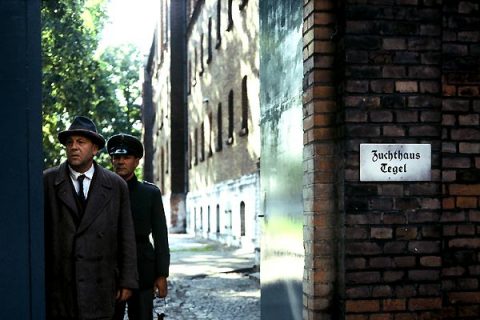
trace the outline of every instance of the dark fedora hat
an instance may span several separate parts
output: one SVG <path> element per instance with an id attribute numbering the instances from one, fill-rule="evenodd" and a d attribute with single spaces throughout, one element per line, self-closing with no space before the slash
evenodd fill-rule
<path id="1" fill-rule="evenodd" d="M 71 124 L 68 130 L 63 131 L 58 134 L 58 138 L 61 144 L 65 145 L 68 137 L 74 135 L 78 135 L 86 137 L 96 144 L 101 150 L 105 145 L 105 140 L 102 135 L 99 134 L 95 125 L 92 120 L 83 116 L 77 116 Z"/>
<path id="2" fill-rule="evenodd" d="M 108 140 L 107 145 L 107 149 L 108 153 L 112 156 L 117 155 L 132 155 L 138 158 L 142 158 L 144 150 L 143 146 L 140 140 L 132 135 L 122 133 L 113 136 Z"/>

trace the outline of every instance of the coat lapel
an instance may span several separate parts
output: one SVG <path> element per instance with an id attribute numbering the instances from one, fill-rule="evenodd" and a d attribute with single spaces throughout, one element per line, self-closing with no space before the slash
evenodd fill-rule
<path id="1" fill-rule="evenodd" d="M 111 198 L 112 194 L 112 184 L 109 178 L 104 173 L 105 169 L 95 164 L 95 176 L 91 186 L 90 185 L 91 190 L 89 192 L 87 203 L 84 214 L 77 231 L 79 233 L 83 232 L 102 212 L 105 207 L 109 202 Z"/>
<path id="2" fill-rule="evenodd" d="M 74 196 L 74 191 L 71 184 L 69 180 L 70 178 L 68 174 L 67 165 L 66 161 L 60 165 L 56 178 L 54 182 L 58 198 L 65 204 L 77 219 L 79 214 L 77 205 L 76 204 Z"/>

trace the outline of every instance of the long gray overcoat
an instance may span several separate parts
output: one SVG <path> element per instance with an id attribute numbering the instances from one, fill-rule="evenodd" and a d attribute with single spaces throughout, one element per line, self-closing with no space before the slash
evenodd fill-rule
<path id="1" fill-rule="evenodd" d="M 82 219 L 80 213 L 73 186 L 69 176 L 68 167 L 66 162 L 57 167 L 48 169 L 44 173 L 46 277 L 47 319 L 100 319 L 113 317 L 116 291 L 119 288 L 138 288 L 138 279 L 134 230 L 131 213 L 127 185 L 121 177 L 103 168 L 95 163 L 95 172 L 89 191 L 87 204 Z"/>

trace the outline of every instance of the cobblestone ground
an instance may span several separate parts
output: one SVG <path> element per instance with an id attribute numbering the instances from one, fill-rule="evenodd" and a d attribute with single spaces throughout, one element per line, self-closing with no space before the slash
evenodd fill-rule
<path id="1" fill-rule="evenodd" d="M 169 282 L 169 293 L 165 301 L 160 299 L 154 301 L 154 311 L 159 313 L 163 311 L 166 315 L 165 319 L 186 320 L 227 320 L 260 319 L 260 289 L 259 282 L 252 276 L 254 261 L 253 254 L 236 249 L 228 248 L 210 241 L 194 239 L 185 235 L 171 235 L 170 239 L 171 255 L 171 262 Z"/>

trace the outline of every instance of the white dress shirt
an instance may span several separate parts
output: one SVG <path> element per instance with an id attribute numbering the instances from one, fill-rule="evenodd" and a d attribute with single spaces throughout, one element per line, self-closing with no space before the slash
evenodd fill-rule
<path id="1" fill-rule="evenodd" d="M 73 183 L 75 190 L 78 195 L 79 191 L 79 183 L 77 179 L 82 174 L 86 176 L 83 182 L 83 188 L 85 199 L 87 199 L 89 190 L 94 173 L 95 169 L 93 164 L 88 171 L 81 173 L 80 173 L 74 170 L 69 166 L 70 177 Z"/>

